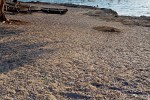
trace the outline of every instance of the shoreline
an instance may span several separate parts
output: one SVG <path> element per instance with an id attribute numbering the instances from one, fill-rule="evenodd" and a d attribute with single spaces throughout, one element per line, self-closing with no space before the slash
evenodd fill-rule
<path id="1" fill-rule="evenodd" d="M 149 23 L 150 17 L 144 16 L 137 17 L 135 16 L 123 16 L 117 15 L 119 14 L 115 11 L 111 9 L 105 8 L 100 8 L 84 5 L 68 4 L 59 4 L 55 3 L 39 2 L 25 2 L 31 4 L 47 5 L 58 6 L 58 7 L 61 6 L 72 8 L 76 8 L 79 9 L 77 8 L 85 9 L 89 9 L 93 10 L 86 13 L 84 14 L 86 15 L 95 17 L 103 19 L 109 21 L 120 22 L 125 25 L 133 25 L 146 27 L 150 27 L 150 21 Z"/>
<path id="2" fill-rule="evenodd" d="M 40 4 L 54 5 L 59 5 L 68 7 L 81 8 L 86 8 L 91 9 L 100 10 L 107 9 L 112 11 L 113 12 L 117 13 L 118 16 L 123 17 L 128 17 L 139 18 L 143 17 L 142 18 L 144 17 L 145 18 L 150 18 L 150 16 L 140 15 L 142 16 L 132 16 L 128 15 L 130 16 L 124 15 L 118 15 L 118 12 L 109 8 L 100 8 L 92 6 L 84 5 L 73 4 L 65 3 L 53 3 L 45 2 L 41 2 L 37 1 L 37 2 L 32 1 L 30 2 L 24 2 L 22 3 L 27 3 Z"/>

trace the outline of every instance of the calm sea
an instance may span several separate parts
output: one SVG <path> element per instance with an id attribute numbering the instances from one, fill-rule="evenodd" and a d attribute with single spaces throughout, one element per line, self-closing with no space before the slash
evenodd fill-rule
<path id="1" fill-rule="evenodd" d="M 58 3 L 68 3 L 72 4 L 85 5 L 93 6 L 101 8 L 110 8 L 118 12 L 119 15 L 135 16 L 150 16 L 150 0 L 20 0 L 23 1 L 38 1 L 43 2 Z"/>

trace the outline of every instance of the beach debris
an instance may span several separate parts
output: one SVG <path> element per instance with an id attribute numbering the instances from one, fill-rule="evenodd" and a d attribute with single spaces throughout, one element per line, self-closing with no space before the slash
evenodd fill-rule
<path id="1" fill-rule="evenodd" d="M 5 9 L 5 11 L 14 12 L 19 12 L 17 13 L 22 12 L 29 12 L 31 7 L 30 5 L 26 5 L 22 4 L 19 2 L 16 3 L 12 2 L 6 2 L 5 7 L 4 11 Z"/>
<path id="2" fill-rule="evenodd" d="M 43 8 L 40 10 L 46 13 L 55 14 L 65 14 L 68 10 L 69 9 L 64 9 L 52 8 Z"/>
<path id="3" fill-rule="evenodd" d="M 98 27 L 94 27 L 92 28 L 98 31 L 109 32 L 121 32 L 121 30 L 113 27 L 105 26 L 96 26 Z"/>
<path id="4" fill-rule="evenodd" d="M 6 2 L 5 7 L 5 11 L 16 13 L 29 13 L 38 12 L 42 12 L 52 14 L 64 14 L 69 10 L 67 9 L 53 8 L 42 8 L 34 6 L 28 5 L 30 4 L 26 4 L 19 2 L 16 3 L 12 2 Z"/>
<path id="5" fill-rule="evenodd" d="M 9 22 L 9 24 L 18 25 L 25 25 L 29 24 L 29 22 L 18 20 L 10 19 Z"/>
<path id="6" fill-rule="evenodd" d="M 18 25 L 26 25 L 30 23 L 30 22 L 23 21 L 19 20 L 10 19 L 6 19 L 9 21 L 4 21 L 1 23 L 5 24 Z"/>

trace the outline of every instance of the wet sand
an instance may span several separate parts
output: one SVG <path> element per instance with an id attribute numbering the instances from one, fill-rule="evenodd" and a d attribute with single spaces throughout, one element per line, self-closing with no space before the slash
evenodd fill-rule
<path id="1" fill-rule="evenodd" d="M 1 24 L 0 29 L 0 99 L 3 100 L 149 100 L 150 98 L 150 19 L 144 16 L 139 18 L 132 17 L 118 16 L 115 13 L 105 9 L 97 9 L 85 7 L 70 7 L 61 5 L 39 4 L 31 4 L 40 7 L 46 7 L 67 8 L 68 12 L 64 15 L 39 13 L 25 14 L 18 14 L 16 15 L 6 14 L 8 19 L 21 20 L 16 23 L 8 24 Z"/>

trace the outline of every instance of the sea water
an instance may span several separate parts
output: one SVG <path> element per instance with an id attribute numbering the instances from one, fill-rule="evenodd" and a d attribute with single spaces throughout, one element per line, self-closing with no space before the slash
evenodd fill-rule
<path id="1" fill-rule="evenodd" d="M 132 16 L 150 16 L 150 0 L 20 0 L 23 1 L 27 2 L 32 1 L 48 2 L 51 3 L 66 3 L 73 4 L 82 5 L 86 5 L 95 7 L 104 8 L 109 8 L 116 11 L 119 15 Z"/>

